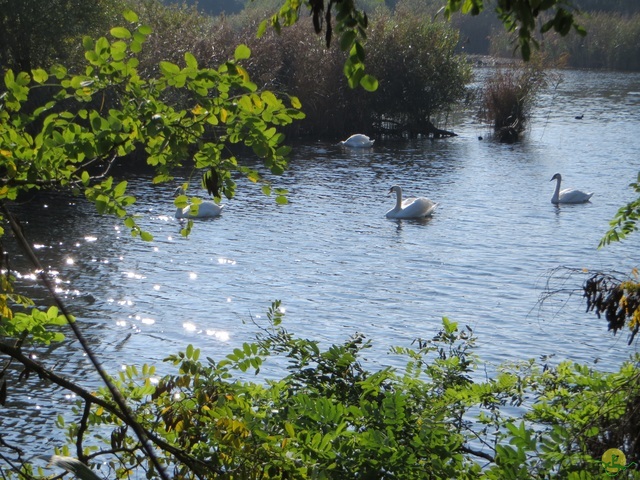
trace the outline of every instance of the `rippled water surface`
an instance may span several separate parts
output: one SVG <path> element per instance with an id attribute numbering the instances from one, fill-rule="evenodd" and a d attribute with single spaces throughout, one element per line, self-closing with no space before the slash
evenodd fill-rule
<path id="1" fill-rule="evenodd" d="M 397 364 L 386 352 L 391 345 L 408 346 L 415 337 L 429 337 L 438 331 L 443 316 L 472 327 L 479 338 L 479 354 L 491 367 L 505 361 L 549 355 L 615 368 L 635 347 L 627 347 L 625 335 L 611 336 L 604 321 L 584 312 L 585 305 L 578 295 L 557 294 L 541 305 L 539 300 L 549 280 L 553 289 L 579 289 L 584 277 L 550 274 L 558 267 L 628 271 L 638 265 L 639 234 L 602 250 L 595 249 L 618 208 L 635 197 L 629 186 L 640 170 L 640 75 L 564 71 L 561 81 L 542 96 L 524 142 L 506 146 L 488 141 L 486 128 L 469 119 L 447 126 L 460 136 L 444 140 L 378 140 L 371 151 L 346 151 L 327 141 L 294 146 L 290 168 L 275 184 L 289 189 L 289 205 L 279 206 L 250 183 L 240 179 L 237 197 L 227 203 L 222 217 L 197 223 L 189 239 L 181 238 L 172 202 L 174 185 L 150 186 L 150 178 L 138 177 L 131 181 L 141 225 L 156 237 L 150 244 L 132 238 L 116 219 L 98 216 L 82 199 L 71 205 L 55 199 L 31 201 L 16 208 L 45 265 L 57 274 L 58 285 L 107 368 L 113 372 L 125 364 L 159 363 L 167 355 L 194 343 L 207 356 L 221 358 L 239 344 L 253 339 L 271 301 L 280 298 L 286 311 L 284 326 L 294 333 L 326 343 L 342 341 L 355 332 L 362 332 L 375 343 L 369 358 L 378 365 Z M 434 217 L 426 221 L 389 221 L 384 214 L 394 203 L 386 193 L 391 185 L 401 184 L 408 195 L 428 196 L 441 204 Z M 98 384 L 75 342 L 69 341 L 47 353 L 59 357 L 59 370 L 75 376 L 86 370 L 85 383 L 92 387 Z M 596 192 L 589 204 L 557 207 L 549 203 L 555 184 L 548 181 L 555 172 L 562 172 L 565 185 Z M 46 393 L 34 415 L 43 415 L 62 399 Z M 279 375 L 281 366 L 266 367 L 266 375 Z M 29 395 L 39 396 L 31 381 Z M 21 402 L 14 394 L 8 401 Z"/>

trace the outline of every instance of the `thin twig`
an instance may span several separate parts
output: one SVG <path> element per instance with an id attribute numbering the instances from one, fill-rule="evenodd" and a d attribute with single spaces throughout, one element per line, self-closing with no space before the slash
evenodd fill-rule
<path id="1" fill-rule="evenodd" d="M 88 419 L 90 414 L 92 402 L 85 400 L 85 404 L 83 414 L 80 423 L 77 435 L 76 442 L 76 449 L 77 455 L 79 460 L 86 463 L 87 458 L 83 453 L 82 440 L 84 433 L 88 427 Z"/>

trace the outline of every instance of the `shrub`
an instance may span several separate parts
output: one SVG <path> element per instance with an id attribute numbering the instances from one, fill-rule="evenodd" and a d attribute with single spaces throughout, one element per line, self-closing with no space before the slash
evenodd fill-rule
<path id="1" fill-rule="evenodd" d="M 424 132 L 424 125 L 436 116 L 447 112 L 464 97 L 466 85 L 471 77 L 470 69 L 462 57 L 455 54 L 455 48 L 458 42 L 458 33 L 445 23 L 431 20 L 424 16 L 416 16 L 409 10 L 399 9 L 394 16 L 379 16 L 372 21 L 367 45 L 369 57 L 368 68 L 381 81 L 378 90 L 370 100 L 372 115 L 377 121 L 393 121 L 403 125 L 408 132 Z"/>
<path id="2" fill-rule="evenodd" d="M 128 400 L 133 413 L 155 447 L 158 457 L 172 478 L 190 479 L 343 478 L 458 478 L 462 479 L 547 478 L 603 478 L 602 453 L 611 447 L 622 448 L 636 461 L 635 445 L 639 371 L 636 358 L 613 373 L 600 372 L 571 362 L 549 365 L 532 360 L 502 366 L 493 378 L 480 381 L 473 331 L 443 318 L 441 331 L 429 339 L 416 339 L 412 348 L 396 347 L 390 352 L 407 360 L 404 368 L 368 368 L 362 357 L 371 344 L 358 335 L 324 349 L 317 341 L 294 337 L 280 325 L 283 315 L 278 301 L 267 311 L 268 322 L 258 340 L 236 349 L 221 360 L 201 359 L 201 352 L 191 347 L 164 360 L 177 370 L 158 379 L 155 368 L 130 366 L 113 381 Z M 65 457 L 73 453 L 101 474 L 116 479 L 146 474 L 148 479 L 159 477 L 126 422 L 111 402 L 107 389 L 92 393 L 75 386 L 78 422 L 58 423 L 68 431 L 68 445 L 55 452 Z M 272 355 L 287 361 L 289 374 L 278 379 L 249 381 L 246 374 L 267 371 Z"/>
<path id="3" fill-rule="evenodd" d="M 484 87 L 483 98 L 483 110 L 482 114 L 485 120 L 493 125 L 494 130 L 499 140 L 505 142 L 511 142 L 517 140 L 519 134 L 525 130 L 528 117 L 535 101 L 536 95 L 540 89 L 546 85 L 547 77 L 540 64 L 533 61 L 525 65 L 516 65 L 499 68 L 487 81 Z"/>
<path id="4" fill-rule="evenodd" d="M 269 12 L 269 4 L 250 8 L 240 14 L 225 18 L 214 19 L 201 17 L 195 9 L 186 7 L 164 7 L 154 0 L 138 0 L 143 7 L 141 15 L 155 30 L 151 45 L 147 46 L 141 60 L 141 75 L 154 75 L 155 59 L 165 57 L 178 65 L 185 51 L 192 52 L 200 64 L 212 67 L 223 62 L 233 54 L 232 46 L 241 43 L 248 45 L 254 53 L 245 65 L 254 82 L 261 87 L 297 96 L 302 103 L 307 118 L 286 129 L 291 136 L 340 137 L 360 131 L 369 132 L 384 119 L 397 121 L 407 126 L 406 130 L 419 131 L 425 122 L 445 113 L 463 96 L 465 86 L 470 77 L 470 70 L 462 58 L 453 55 L 458 36 L 446 23 L 432 21 L 425 15 L 418 15 L 402 8 L 392 16 L 383 8 L 371 15 L 366 62 L 367 70 L 380 80 L 380 88 L 374 93 L 349 88 L 342 72 L 347 57 L 335 40 L 328 49 L 323 37 L 314 35 L 310 19 L 302 19 L 295 25 L 282 30 L 280 36 L 271 30 L 256 39 L 259 21 Z"/>

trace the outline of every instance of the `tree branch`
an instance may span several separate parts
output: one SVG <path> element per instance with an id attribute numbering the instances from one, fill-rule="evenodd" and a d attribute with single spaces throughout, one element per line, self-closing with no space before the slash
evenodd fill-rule
<path id="1" fill-rule="evenodd" d="M 7 355 L 22 364 L 29 370 L 35 373 L 40 378 L 51 382 L 73 393 L 86 402 L 85 413 L 91 404 L 98 405 L 121 420 L 123 423 L 131 426 L 126 416 L 122 414 L 120 410 L 112 404 L 94 395 L 90 392 L 63 377 L 44 367 L 25 354 L 20 349 L 4 343 L 0 342 L 0 353 Z M 145 431 L 145 434 L 148 439 L 160 448 L 174 456 L 177 460 L 187 465 L 190 465 L 192 469 L 198 471 L 207 470 L 211 470 L 212 466 L 192 456 L 188 453 L 166 442 L 152 432 Z M 78 434 L 82 435 L 82 426 Z"/>
<path id="2" fill-rule="evenodd" d="M 21 227 L 6 207 L 4 203 L 0 203 L 0 208 L 9 222 L 14 236 L 38 272 L 40 279 L 50 294 L 59 310 L 67 320 L 69 326 L 96 370 L 109 390 L 120 411 L 120 414 L 126 423 L 131 426 L 147 454 L 151 462 L 157 470 L 160 478 L 164 480 L 170 480 L 159 461 L 155 453 L 146 440 L 147 436 L 145 431 L 135 420 L 122 394 L 115 386 L 102 366 L 86 340 L 64 304 L 57 294 L 53 285 L 26 238 Z"/>

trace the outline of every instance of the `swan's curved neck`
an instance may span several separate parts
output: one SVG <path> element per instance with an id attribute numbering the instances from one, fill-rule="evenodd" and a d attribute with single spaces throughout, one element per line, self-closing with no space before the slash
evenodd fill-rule
<path id="1" fill-rule="evenodd" d="M 399 187 L 395 189 L 396 197 L 396 209 L 400 210 L 402 206 L 402 191 Z"/>
<path id="2" fill-rule="evenodd" d="M 554 194 L 552 198 L 552 203 L 557 203 L 559 199 L 559 195 L 561 186 L 561 180 L 560 178 L 556 178 L 556 185 Z"/>

